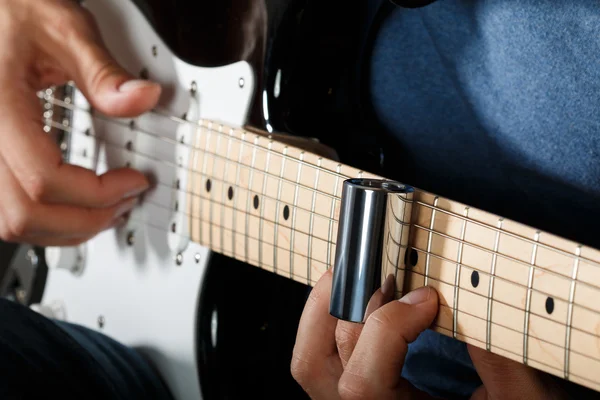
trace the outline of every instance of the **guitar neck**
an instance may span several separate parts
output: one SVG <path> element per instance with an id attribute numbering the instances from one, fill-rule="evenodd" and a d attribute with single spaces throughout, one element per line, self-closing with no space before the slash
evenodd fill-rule
<path id="1" fill-rule="evenodd" d="M 440 311 L 432 329 L 446 335 L 593 389 L 600 390 L 600 331 L 600 305 L 597 301 L 600 284 L 600 252 L 546 232 L 419 190 L 414 190 L 406 266 L 398 271 L 397 299 L 407 291 L 426 285 L 433 287 L 440 293 Z M 349 178 L 380 178 L 374 175 L 280 142 L 262 135 L 204 120 L 197 128 L 189 158 L 186 213 L 191 240 L 214 251 L 311 286 L 332 266 L 334 261 L 343 182 Z"/>

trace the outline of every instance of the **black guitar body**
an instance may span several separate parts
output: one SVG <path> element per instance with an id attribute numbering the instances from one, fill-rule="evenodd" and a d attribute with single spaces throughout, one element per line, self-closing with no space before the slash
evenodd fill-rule
<path id="1" fill-rule="evenodd" d="M 263 130 L 317 139 L 337 150 L 341 160 L 371 171 L 379 171 L 381 152 L 367 118 L 356 102 L 360 88 L 358 81 L 362 44 L 365 39 L 363 31 L 372 17 L 373 5 L 354 5 L 338 0 L 230 0 L 218 1 L 186 0 L 135 0 L 166 42 L 179 57 L 195 65 L 206 66 L 225 65 L 242 59 L 251 63 L 256 73 L 257 85 L 249 125 Z M 225 257 L 215 254 L 209 267 L 202 298 L 199 323 L 200 377 L 203 393 L 206 399 L 268 398 L 291 399 L 308 397 L 290 375 L 290 362 L 298 324 L 310 287 Z M 212 315 L 218 313 L 217 346 L 213 347 L 211 340 Z"/>

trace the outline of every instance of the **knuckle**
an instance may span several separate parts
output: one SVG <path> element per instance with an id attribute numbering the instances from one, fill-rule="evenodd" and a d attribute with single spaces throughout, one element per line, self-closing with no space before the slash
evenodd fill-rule
<path id="1" fill-rule="evenodd" d="M 312 379 L 312 373 L 313 369 L 309 361 L 304 358 L 297 356 L 299 355 L 294 354 L 292 358 L 290 366 L 290 370 L 291 374 L 294 379 L 301 387 L 305 388 L 311 383 Z"/>
<path id="2" fill-rule="evenodd" d="M 374 398 L 374 390 L 363 377 L 346 371 L 339 380 L 338 385 L 338 394 L 342 400 L 361 400 Z"/>
<path id="3" fill-rule="evenodd" d="M 34 202 L 38 202 L 42 200 L 47 192 L 48 185 L 46 180 L 42 176 L 38 174 L 33 174 L 23 183 L 23 187 L 28 195 Z"/>
<path id="4" fill-rule="evenodd" d="M 394 320 L 391 316 L 388 308 L 382 307 L 372 313 L 367 320 L 365 324 L 373 327 L 374 329 L 381 330 L 386 331 L 384 330 L 394 329 Z"/>
<path id="5" fill-rule="evenodd" d="M 338 349 L 338 352 L 346 354 L 344 353 L 351 351 L 355 346 L 358 341 L 360 334 L 359 330 L 354 327 L 344 323 L 338 323 L 336 329 L 335 333 L 335 337 Z"/>
<path id="6" fill-rule="evenodd" d="M 90 30 L 93 19 L 85 9 L 80 6 L 69 1 L 60 0 L 50 3 L 43 11 L 49 21 L 54 22 L 47 24 L 48 31 L 55 39 L 59 39 L 65 43 L 71 43 L 72 39 L 85 35 L 89 35 L 92 30 Z"/>
<path id="7" fill-rule="evenodd" d="M 6 240 L 11 241 L 17 240 L 23 236 L 27 233 L 28 221 L 29 223 L 27 213 L 23 208 L 15 208 L 7 217 L 7 222 L 3 233 L 6 237 Z"/>

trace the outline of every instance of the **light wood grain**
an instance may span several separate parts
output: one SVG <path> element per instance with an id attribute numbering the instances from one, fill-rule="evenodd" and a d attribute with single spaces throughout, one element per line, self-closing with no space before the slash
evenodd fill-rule
<path id="1" fill-rule="evenodd" d="M 395 273 L 397 280 L 397 298 L 405 291 L 428 285 L 439 290 L 441 307 L 434 330 L 547 372 L 595 389 L 600 387 L 600 304 L 597 300 L 600 288 L 600 252 L 546 232 L 416 189 L 412 203 L 410 234 L 405 246 L 418 254 L 416 265 L 405 266 L 392 260 L 405 257 L 398 246 L 386 249 L 384 273 Z M 382 178 L 259 134 L 227 127 L 219 133 L 204 122 L 198 130 L 190 169 L 188 219 L 192 240 L 224 254 L 305 284 L 314 285 L 334 261 L 343 180 L 354 177 Z M 473 286 L 471 278 L 476 272 L 479 285 Z M 552 302 L 552 314 L 545 308 L 548 301 Z M 211 192 L 206 191 L 206 182 L 211 179 Z M 397 232 L 398 228 L 391 225 L 386 229 Z"/>

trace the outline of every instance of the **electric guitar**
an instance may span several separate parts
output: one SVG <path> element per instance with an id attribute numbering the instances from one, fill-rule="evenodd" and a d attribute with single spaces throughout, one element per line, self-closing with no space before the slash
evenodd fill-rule
<path id="1" fill-rule="evenodd" d="M 202 398 L 211 382 L 202 377 L 207 349 L 217 349 L 221 316 L 207 297 L 212 285 L 206 283 L 211 270 L 221 269 L 220 275 L 228 276 L 226 260 L 235 260 L 264 274 L 297 283 L 293 290 L 302 297 L 302 288 L 311 286 L 335 263 L 343 222 L 344 190 L 352 177 L 360 184 L 381 183 L 395 177 L 379 175 L 377 150 L 370 159 L 350 164 L 336 160 L 335 154 L 318 147 L 314 141 L 280 132 L 289 120 L 279 119 L 294 101 L 285 91 L 290 79 L 279 65 L 302 45 L 299 36 L 310 37 L 312 32 L 295 33 L 290 26 L 311 12 L 309 6 L 292 1 L 266 7 L 263 1 L 238 11 L 256 24 L 240 22 L 236 40 L 216 44 L 205 38 L 202 45 L 224 56 L 197 60 L 181 46 L 179 55 L 174 52 L 179 39 L 155 18 L 156 12 L 124 0 L 88 0 L 82 4 L 95 16 L 104 40 L 113 55 L 128 71 L 163 84 L 164 94 L 157 109 L 133 119 L 109 118 L 94 111 L 74 85 L 49 89 L 43 93 L 45 131 L 58 137 L 66 161 L 102 173 L 112 168 L 130 166 L 153 176 L 155 185 L 130 216 L 126 226 L 100 234 L 80 247 L 45 249 L 44 257 L 49 268 L 41 302 L 34 306 L 38 311 L 98 330 L 136 348 L 154 364 L 178 400 Z M 410 186 L 400 185 L 389 195 L 379 274 L 393 273 L 397 281 L 397 297 L 414 288 L 429 284 L 440 292 L 441 307 L 433 330 L 595 390 L 600 390 L 600 302 L 600 250 Z M 331 87 L 314 100 L 326 109 Z M 279 24 L 262 31 L 268 16 L 277 15 Z M 189 27 L 179 26 L 178 35 L 185 35 Z M 274 29 L 280 33 L 276 41 L 270 38 Z M 212 16 L 199 15 L 200 25 Z M 285 43 L 295 43 L 286 54 Z"/>

